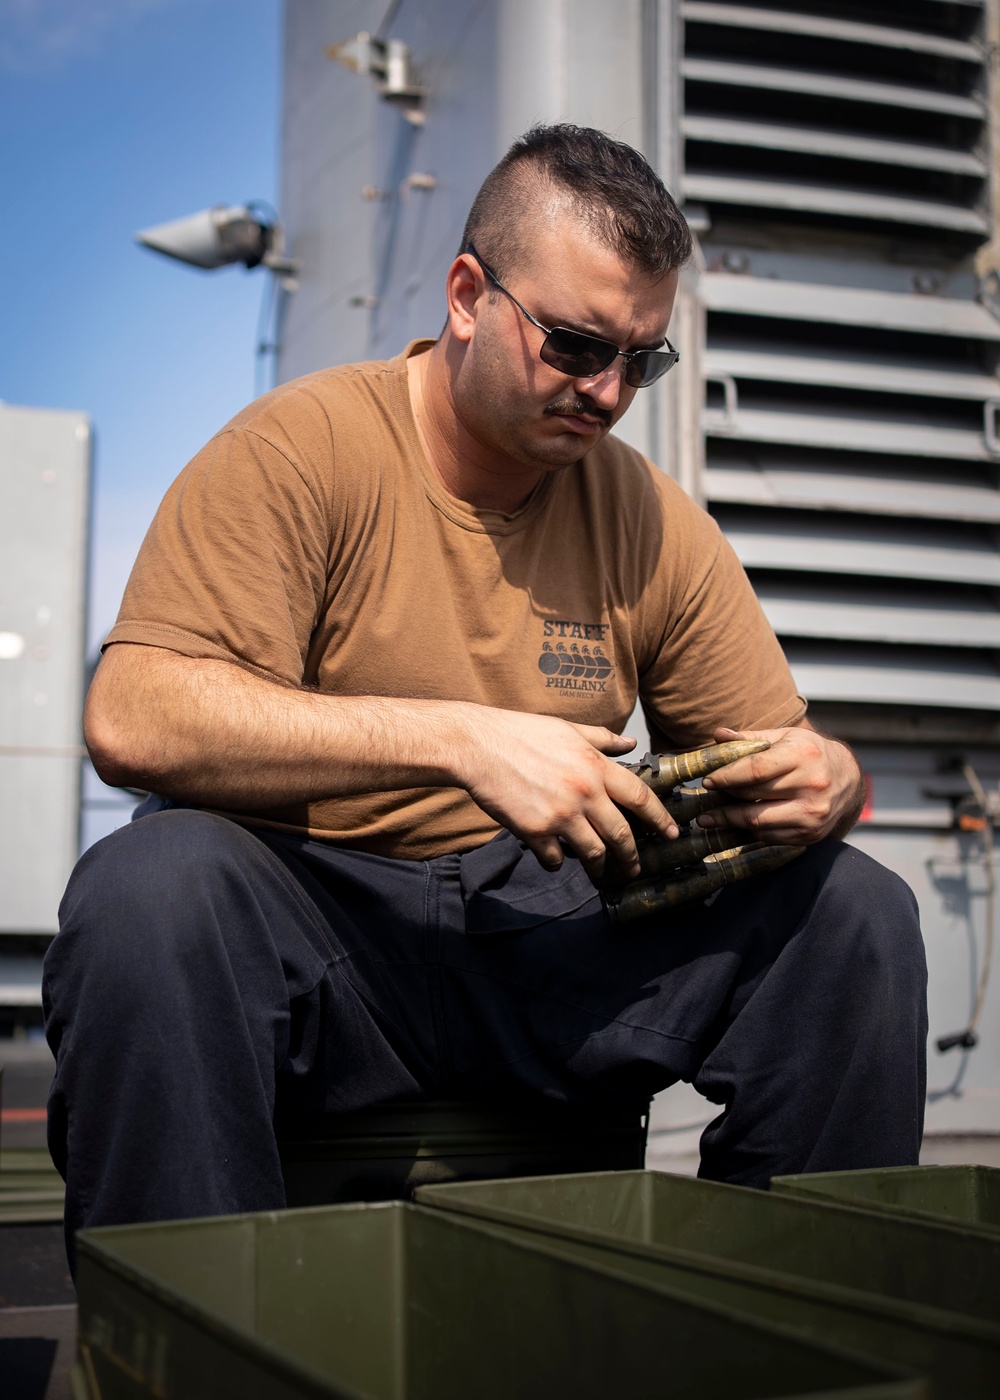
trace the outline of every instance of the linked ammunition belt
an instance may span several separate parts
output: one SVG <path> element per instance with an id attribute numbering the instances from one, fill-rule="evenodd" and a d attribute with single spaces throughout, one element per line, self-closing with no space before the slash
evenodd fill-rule
<path id="1" fill-rule="evenodd" d="M 641 868 L 638 878 L 625 882 L 607 877 L 601 891 L 602 902 L 609 919 L 618 926 L 644 920 L 681 905 L 703 900 L 725 886 L 786 865 L 802 853 L 804 846 L 745 842 L 746 832 L 726 827 L 704 829 L 692 824 L 699 814 L 733 802 L 731 795 L 688 784 L 742 758 L 768 749 L 768 740 L 735 740 L 675 756 L 646 754 L 640 763 L 624 765 L 652 789 L 681 830 L 680 836 L 671 842 L 641 823 L 632 813 L 626 813 L 635 833 Z"/>

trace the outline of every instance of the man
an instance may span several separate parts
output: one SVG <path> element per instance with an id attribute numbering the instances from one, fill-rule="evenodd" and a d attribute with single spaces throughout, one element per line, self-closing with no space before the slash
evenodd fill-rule
<path id="1" fill-rule="evenodd" d="M 49 1114 L 52 1152 L 68 1174 L 68 1225 L 279 1207 L 284 1195 L 271 1121 L 277 1094 L 302 1107 L 347 1110 L 398 1097 L 516 1095 L 576 1102 L 649 1094 L 685 1077 L 724 1109 L 703 1137 L 703 1174 L 764 1187 L 773 1172 L 915 1161 L 923 1107 L 924 968 L 912 894 L 896 878 L 838 840 L 859 814 L 861 776 L 849 749 L 811 730 L 784 660 L 736 560 L 714 525 L 672 482 L 608 433 L 635 396 L 674 362 L 666 330 L 690 235 L 673 201 L 639 154 L 597 132 L 564 126 L 530 131 L 486 180 L 447 278 L 448 321 L 437 343 L 417 342 L 391 362 L 330 369 L 281 387 L 240 414 L 192 462 L 168 494 L 146 539 L 89 698 L 85 732 L 101 776 L 156 793 L 139 819 L 86 853 L 69 887 L 46 973 L 47 1028 L 58 1061 Z M 732 800 L 701 819 L 810 848 L 795 864 L 626 935 L 611 932 L 591 883 L 610 863 L 627 875 L 639 869 L 627 810 L 669 839 L 678 832 L 656 797 L 616 760 L 638 692 L 659 746 L 679 750 L 735 734 L 763 734 L 772 746 L 709 779 Z"/>

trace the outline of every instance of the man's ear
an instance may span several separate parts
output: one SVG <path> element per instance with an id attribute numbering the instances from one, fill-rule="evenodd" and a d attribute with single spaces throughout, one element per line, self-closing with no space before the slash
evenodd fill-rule
<path id="1" fill-rule="evenodd" d="M 456 258 L 449 270 L 446 281 L 446 292 L 448 308 L 448 321 L 453 337 L 467 344 L 472 338 L 480 302 L 487 294 L 484 276 L 475 261 L 469 256 L 463 254 Z"/>

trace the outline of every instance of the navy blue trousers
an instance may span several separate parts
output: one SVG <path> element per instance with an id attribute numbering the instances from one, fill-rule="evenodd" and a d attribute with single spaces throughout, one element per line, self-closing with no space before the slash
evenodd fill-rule
<path id="1" fill-rule="evenodd" d="M 722 1109 L 702 1137 L 702 1175 L 763 1188 L 775 1173 L 915 1163 L 919 1149 L 925 1088 L 925 966 L 913 895 L 903 881 L 848 845 L 826 841 L 781 871 L 746 882 L 640 931 L 614 931 L 575 859 L 553 876 L 506 832 L 475 852 L 422 862 L 396 861 L 273 832 L 251 832 L 225 819 L 187 808 L 146 815 L 88 850 L 71 878 L 45 968 L 46 1029 L 58 1063 L 49 1105 L 49 1147 L 67 1182 L 67 1228 L 282 1207 L 285 1197 L 272 1123 L 276 1100 L 304 1110 L 350 1110 L 405 1096 L 543 1098 L 579 1104 L 650 1095 L 683 1078 Z"/>

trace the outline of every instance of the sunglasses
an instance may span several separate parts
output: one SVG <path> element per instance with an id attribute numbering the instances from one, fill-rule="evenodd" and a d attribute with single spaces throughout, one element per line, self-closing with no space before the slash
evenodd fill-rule
<path id="1" fill-rule="evenodd" d="M 547 328 L 536 320 L 499 280 L 472 244 L 468 243 L 463 251 L 473 256 L 494 286 L 512 301 L 530 323 L 544 333 L 545 337 L 539 350 L 540 359 L 559 372 L 575 378 L 592 378 L 603 372 L 620 356 L 624 363 L 623 373 L 626 384 L 633 388 L 648 387 L 677 363 L 680 354 L 667 342 L 667 350 L 622 351 L 612 342 L 563 327 Z"/>

